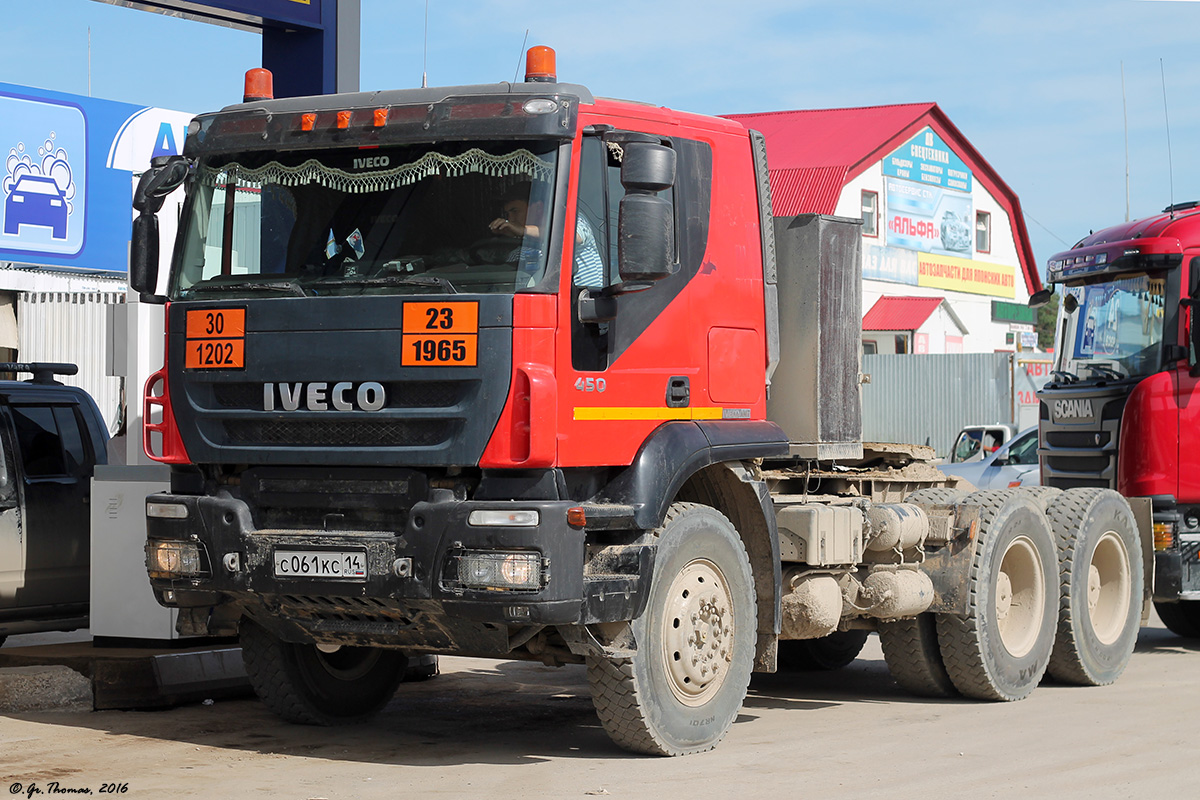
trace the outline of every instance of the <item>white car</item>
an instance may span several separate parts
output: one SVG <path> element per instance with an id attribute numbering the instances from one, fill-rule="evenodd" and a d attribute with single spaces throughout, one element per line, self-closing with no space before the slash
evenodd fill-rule
<path id="1" fill-rule="evenodd" d="M 1040 466 L 1038 456 L 1038 430 L 1036 426 L 1023 430 L 982 460 L 941 465 L 940 470 L 947 475 L 959 477 L 968 481 L 979 489 L 1001 489 L 1019 486 L 1040 486 Z"/>

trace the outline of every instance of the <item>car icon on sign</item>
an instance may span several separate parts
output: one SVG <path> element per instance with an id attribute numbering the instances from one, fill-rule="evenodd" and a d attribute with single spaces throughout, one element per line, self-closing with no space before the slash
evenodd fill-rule
<path id="1" fill-rule="evenodd" d="M 4 233 L 11 235 L 19 234 L 20 225 L 51 227 L 53 239 L 65 239 L 67 234 L 68 203 L 53 178 L 27 174 L 19 177 L 8 196 L 5 205 Z"/>

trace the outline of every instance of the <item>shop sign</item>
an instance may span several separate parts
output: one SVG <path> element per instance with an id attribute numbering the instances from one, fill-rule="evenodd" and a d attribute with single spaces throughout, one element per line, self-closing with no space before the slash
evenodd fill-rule
<path id="1" fill-rule="evenodd" d="M 928 125 L 905 144 L 883 159 L 883 174 L 924 184 L 968 193 L 972 191 L 972 172 L 962 160 Z"/>
<path id="2" fill-rule="evenodd" d="M 918 285 L 952 291 L 1011 298 L 1015 297 L 1015 267 L 929 253 L 919 253 L 918 258 Z"/>
<path id="3" fill-rule="evenodd" d="M 973 207 L 970 195 L 888 177 L 885 181 L 886 197 L 886 242 L 890 246 L 936 253 L 967 255 L 973 253 Z"/>

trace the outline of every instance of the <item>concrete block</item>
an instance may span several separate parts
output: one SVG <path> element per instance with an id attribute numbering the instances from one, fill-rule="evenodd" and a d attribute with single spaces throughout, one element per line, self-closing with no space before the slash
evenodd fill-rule
<path id="1" fill-rule="evenodd" d="M 40 711 L 91 711 L 93 707 L 93 693 L 91 679 L 65 666 L 51 665 L 44 666 L 9 667 L 0 669 L 0 713 L 18 713 Z"/>

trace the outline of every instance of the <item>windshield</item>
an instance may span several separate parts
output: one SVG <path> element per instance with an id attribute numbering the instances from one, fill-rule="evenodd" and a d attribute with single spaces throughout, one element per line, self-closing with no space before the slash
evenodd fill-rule
<path id="1" fill-rule="evenodd" d="M 545 238 L 557 160 L 555 143 L 473 142 L 419 146 L 243 154 L 200 163 L 193 176 L 178 262 L 174 265 L 170 292 L 173 299 L 272 293 L 295 296 L 394 293 L 509 293 L 537 284 L 546 269 Z"/>
<path id="2" fill-rule="evenodd" d="M 1150 374 L 1158 369 L 1163 334 L 1165 281 L 1164 277 L 1139 273 L 1129 274 L 1109 282 L 1069 288 L 1064 290 L 1062 351 L 1058 368 L 1082 378 L 1120 378 Z M 1077 304 L 1073 311 L 1066 311 L 1072 304 Z"/>

